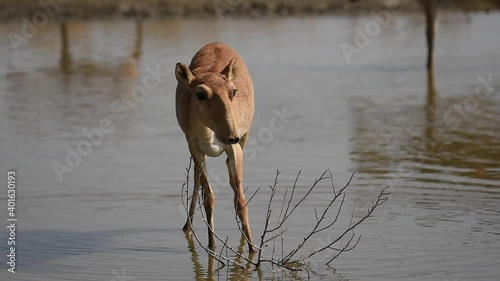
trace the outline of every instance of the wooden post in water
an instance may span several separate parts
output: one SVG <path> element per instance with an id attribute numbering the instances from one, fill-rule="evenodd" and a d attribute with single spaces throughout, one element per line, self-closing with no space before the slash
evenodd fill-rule
<path id="1" fill-rule="evenodd" d="M 68 75 L 71 74 L 72 62 L 72 58 L 70 48 L 69 34 L 68 29 L 68 25 L 67 21 L 63 21 L 60 25 L 61 41 L 61 50 L 60 67 L 63 73 Z"/>
<path id="2" fill-rule="evenodd" d="M 138 19 L 136 22 L 136 37 L 134 50 L 132 54 L 132 57 L 137 60 L 141 57 L 142 53 L 143 35 L 143 21 L 142 19 Z"/>
<path id="3" fill-rule="evenodd" d="M 434 73 L 434 44 L 437 26 L 438 24 L 438 5 L 437 0 L 420 0 L 420 2 L 423 7 L 426 19 L 426 35 L 428 52 L 427 61 L 427 69 L 430 73 Z"/>
<path id="4" fill-rule="evenodd" d="M 427 66 L 428 86 L 428 92 L 427 103 L 430 104 L 435 102 L 436 94 L 435 82 L 434 69 L 434 49 L 436 33 L 439 19 L 438 17 L 439 11 L 439 0 L 419 0 L 419 2 L 423 8 L 426 20 L 426 28 L 427 50 L 427 61 L 426 68 Z"/>

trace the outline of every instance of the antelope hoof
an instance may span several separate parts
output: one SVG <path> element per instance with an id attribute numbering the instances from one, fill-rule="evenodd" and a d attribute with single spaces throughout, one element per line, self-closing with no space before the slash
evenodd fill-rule
<path id="1" fill-rule="evenodd" d="M 192 234 L 192 230 L 191 226 L 189 222 L 186 222 L 186 223 L 183 228 L 183 231 L 186 232 L 184 233 L 188 235 Z"/>

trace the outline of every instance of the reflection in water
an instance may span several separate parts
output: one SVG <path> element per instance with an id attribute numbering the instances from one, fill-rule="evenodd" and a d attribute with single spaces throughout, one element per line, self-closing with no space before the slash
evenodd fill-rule
<path id="1" fill-rule="evenodd" d="M 74 54 L 71 48 L 71 32 L 77 30 L 78 24 L 66 21 L 59 24 L 56 35 L 60 42 L 59 63 L 55 65 L 49 64 L 36 67 L 32 69 L 21 69 L 5 76 L 8 91 L 5 96 L 5 103 L 9 112 L 8 117 L 12 124 L 13 132 L 20 135 L 39 138 L 55 134 L 67 140 L 81 138 L 82 127 L 93 128 L 97 126 L 95 119 L 109 117 L 111 112 L 111 105 L 115 102 L 129 97 L 138 77 L 138 63 L 142 56 L 143 34 L 143 25 L 141 21 L 135 22 L 135 40 L 132 51 L 128 51 L 125 57 L 112 58 L 105 60 L 101 59 L 93 52 L 82 54 L 78 53 Z M 121 122 L 115 122 L 116 126 L 130 131 L 134 119 L 130 118 Z M 81 43 L 75 38 L 74 49 L 81 50 Z M 84 41 L 89 42 L 87 37 Z M 75 57 L 79 54 L 81 58 Z"/>
<path id="2" fill-rule="evenodd" d="M 250 280 L 250 278 L 252 273 L 253 265 L 248 261 L 244 268 L 237 266 L 232 266 L 230 270 L 230 280 L 234 281 L 239 280 Z M 235 258 L 235 262 L 239 264 L 243 264 L 243 256 L 245 246 L 247 241 L 244 235 L 241 235 L 239 245 L 237 251 L 240 254 Z M 252 261 L 255 256 L 255 252 L 248 252 L 248 259 Z M 258 269 L 259 275 L 259 280 L 263 279 L 262 278 L 262 272 L 260 268 Z"/>
<path id="3" fill-rule="evenodd" d="M 195 280 L 200 281 L 210 281 L 219 280 L 220 275 L 221 276 L 227 275 L 227 280 L 249 280 L 252 275 L 254 267 L 252 263 L 247 262 L 244 268 L 230 263 L 229 267 L 219 267 L 218 269 L 214 269 L 215 260 L 212 256 L 208 255 L 208 269 L 205 271 L 199 260 L 199 256 L 196 249 L 194 240 L 192 235 L 185 235 L 188 244 L 188 248 L 191 253 L 191 259 L 193 263 L 193 268 L 195 275 Z M 240 242 L 236 251 L 239 254 L 234 257 L 230 257 L 238 264 L 244 264 L 243 254 L 246 243 L 245 237 L 241 234 Z M 261 269 L 257 269 L 259 278 L 261 281 L 263 275 Z M 256 253 L 249 253 L 248 259 L 252 261 Z M 228 256 L 229 253 L 222 254 Z M 226 268 L 226 273 L 222 270 Z"/>
<path id="4" fill-rule="evenodd" d="M 429 106 L 431 106 L 435 105 L 437 96 L 438 95 L 435 83 L 435 79 L 434 72 L 432 71 L 428 71 L 427 74 L 427 98 L 426 98 L 428 107 Z"/>
<path id="5" fill-rule="evenodd" d="M 97 74 L 107 73 L 105 74 L 113 74 L 114 70 L 109 68 L 109 64 L 107 63 L 103 64 L 95 62 L 90 63 L 86 61 L 80 64 L 74 65 L 71 52 L 69 27 L 67 21 L 60 22 L 61 46 L 60 68 L 62 73 L 66 75 L 70 75 L 77 71 L 86 72 L 84 73 L 94 72 Z M 120 67 L 120 76 L 125 77 L 135 77 L 138 75 L 137 64 L 143 53 L 142 44 L 143 46 L 143 21 L 138 19 L 135 23 L 135 37 L 134 48 L 130 56 L 124 59 Z"/>
<path id="6" fill-rule="evenodd" d="M 208 268 L 207 272 L 204 272 L 203 266 L 201 264 L 199 260 L 199 256 L 197 252 L 195 247 L 195 243 L 193 238 L 192 235 L 187 235 L 186 233 L 186 239 L 188 243 L 188 248 L 191 253 L 191 259 L 193 263 L 193 268 L 195 275 L 195 280 L 199 281 L 204 280 L 210 281 L 214 280 L 213 272 L 214 270 L 214 259 L 212 256 L 208 255 Z"/>
<path id="7" fill-rule="evenodd" d="M 138 61 L 142 55 L 143 30 L 143 25 L 142 20 L 136 20 L 136 37 L 133 51 L 130 57 L 126 59 L 122 65 L 121 69 L 122 73 L 122 76 L 127 77 L 135 77 L 138 75 L 137 66 Z"/>
<path id="8" fill-rule="evenodd" d="M 415 143 L 416 147 L 425 149 L 425 153 L 429 155 L 429 160 L 426 165 L 438 165 L 446 167 L 453 167 L 456 171 L 452 173 L 465 178 L 500 180 L 500 172 L 498 165 L 498 159 L 500 159 L 500 142 L 498 130 L 500 123 L 498 119 L 498 105 L 492 100 L 481 100 L 474 92 L 468 96 L 460 98 L 449 98 L 443 100 L 443 105 L 438 105 L 434 102 L 427 109 L 425 128 L 425 139 L 419 146 L 418 139 Z M 469 101 L 477 102 L 477 109 L 467 110 Z M 429 172 L 427 167 L 417 169 L 423 174 Z"/>
<path id="9" fill-rule="evenodd" d="M 73 244 L 83 246 L 84 255 L 55 253 L 63 258 L 46 259 L 43 252 L 32 256 L 18 280 L 72 280 L 89 281 L 113 279 L 112 271 L 124 269 L 136 280 L 193 280 L 193 266 L 197 280 L 250 279 L 244 269 L 227 267 L 217 271 L 217 261 L 207 260 L 207 254 L 197 245 L 198 254 L 186 250 L 185 241 L 178 229 L 180 217 L 177 210 L 186 157 L 184 146 L 175 118 L 175 109 L 170 92 L 175 89 L 176 80 L 168 69 L 210 40 L 231 41 L 248 59 L 263 98 L 256 100 L 255 136 L 275 118 L 273 108 L 287 108 L 290 122 L 249 166 L 250 188 L 267 186 L 276 168 L 294 172 L 305 168 L 313 181 L 318 168 L 331 167 L 340 175 L 349 170 L 358 171 L 352 199 L 364 202 L 372 198 L 371 190 L 381 188 L 402 165 L 405 186 L 394 190 L 389 201 L 362 230 L 364 244 L 337 261 L 336 269 L 353 280 L 419 280 L 428 281 L 453 279 L 459 271 L 461 280 L 495 280 L 499 249 L 500 226 L 498 205 L 500 201 L 499 181 L 500 138 L 499 95 L 479 102 L 477 109 L 461 117 L 460 109 L 476 84 L 467 82 L 476 73 L 499 73 L 498 37 L 492 36 L 500 27 L 497 15 L 474 15 L 471 23 L 443 22 L 444 37 L 439 40 L 447 54 L 437 53 L 446 72 L 439 76 L 439 96 L 427 90 L 422 68 L 424 34 L 422 16 L 398 15 L 387 29 L 363 51 L 363 57 L 349 66 L 336 46 L 351 36 L 350 18 L 334 17 L 295 19 L 205 21 L 185 20 L 144 22 L 144 41 L 149 42 L 142 55 L 142 38 L 132 34 L 142 26 L 132 21 L 68 23 L 66 29 L 67 55 L 71 54 L 70 76 L 61 67 L 61 27 L 50 23 L 16 57 L 11 50 L 0 54 L 0 129 L 1 167 L 18 169 L 23 175 L 24 225 L 34 231 L 49 229 L 51 233 L 75 232 Z M 169 77 L 123 119 L 122 112 L 113 115 L 112 104 L 116 101 L 123 102 L 142 78 L 123 75 L 124 61 L 130 58 L 146 65 L 160 64 Z M 102 142 L 60 184 L 51 166 L 52 161 L 66 162 L 67 150 L 86 138 L 81 131 L 99 129 L 99 121 L 110 116 L 116 130 L 102 138 Z M 231 193 L 221 188 L 218 195 L 222 198 L 220 206 L 219 229 L 235 229 Z M 314 217 L 313 210 L 300 213 L 289 230 L 291 239 L 300 238 L 304 231 L 303 223 Z M 265 217 L 266 192 L 255 197 L 254 220 Z M 101 233 L 102 228 L 121 234 L 105 240 L 106 248 L 91 233 Z M 324 201 L 326 194 L 319 192 L 311 196 L 310 206 Z M 327 274 L 322 280 L 338 279 L 329 269 L 318 267 L 318 274 Z M 269 280 L 273 275 L 264 268 L 264 273 L 252 271 L 252 277 Z M 155 197 L 165 199 L 162 208 L 149 208 Z M 141 236 L 123 237 L 129 227 L 140 230 Z M 7 39 L 0 43 L 5 51 L 12 48 Z M 315 250 L 318 240 L 303 251 Z M 226 168 L 223 162 L 214 162 L 214 167 Z M 76 247 L 53 247 L 58 251 Z M 435 141 L 440 129 L 444 136 Z M 395 66 L 387 65 L 389 55 Z M 4 34 L 12 31 L 4 24 Z"/>
<path id="10" fill-rule="evenodd" d="M 499 135 L 500 121 L 497 117 L 499 106 L 495 99 L 481 100 L 473 94 L 465 97 L 455 97 L 441 98 L 437 103 L 435 89 L 429 86 L 427 106 L 405 105 L 396 109 L 381 105 L 368 100 L 351 104 L 351 111 L 354 116 L 354 149 L 351 153 L 351 157 L 357 164 L 360 172 L 379 175 L 382 179 L 396 174 L 405 179 L 431 183 L 458 183 L 464 185 L 490 187 L 499 186 L 491 183 L 500 180 L 500 171 L 497 163 L 500 158 L 500 140 Z M 478 103 L 474 111 L 467 111 L 467 105 L 471 100 Z"/>

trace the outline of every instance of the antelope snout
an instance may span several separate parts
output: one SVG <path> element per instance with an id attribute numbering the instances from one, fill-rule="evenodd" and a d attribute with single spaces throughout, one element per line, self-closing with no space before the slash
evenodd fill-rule
<path id="1" fill-rule="evenodd" d="M 231 134 L 228 136 L 222 136 L 218 135 L 217 138 L 219 141 L 226 145 L 231 145 L 236 144 L 240 142 L 240 138 L 235 134 Z"/>
<path id="2" fill-rule="evenodd" d="M 233 138 L 229 138 L 228 140 L 228 144 L 235 144 L 239 143 L 240 139 L 241 138 L 235 137 Z"/>

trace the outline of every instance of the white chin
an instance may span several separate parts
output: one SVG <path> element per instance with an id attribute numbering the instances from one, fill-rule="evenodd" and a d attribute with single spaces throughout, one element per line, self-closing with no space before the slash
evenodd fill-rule
<path id="1" fill-rule="evenodd" d="M 216 157 L 222 154 L 226 145 L 225 145 L 221 142 L 215 137 L 214 137 L 211 142 L 204 142 L 200 141 L 199 144 L 200 149 L 207 155 L 211 157 Z"/>

